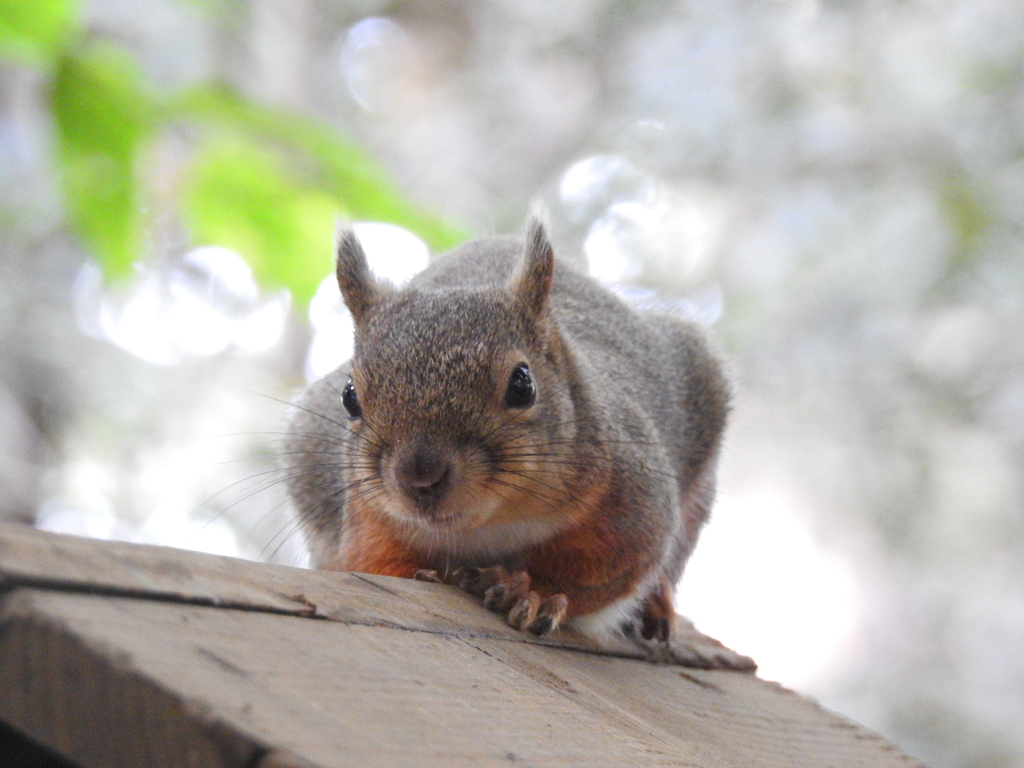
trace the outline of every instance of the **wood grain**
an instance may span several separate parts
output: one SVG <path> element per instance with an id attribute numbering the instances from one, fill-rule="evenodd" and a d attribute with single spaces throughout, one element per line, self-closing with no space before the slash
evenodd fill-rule
<path id="1" fill-rule="evenodd" d="M 568 633 L 547 642 L 513 631 L 468 596 L 441 585 L 351 574 L 317 573 L 159 548 L 91 541 L 0 526 L 0 719 L 86 768 L 188 766 L 218 768 L 332 768 L 336 766 L 673 766 L 763 768 L 816 766 L 896 768 L 920 765 L 874 734 L 790 692 L 748 674 L 690 669 L 601 654 Z"/>
<path id="2" fill-rule="evenodd" d="M 23 526 L 0 524 L 0 587 L 33 586 L 98 594 L 123 595 L 322 618 L 379 626 L 396 626 L 428 632 L 492 637 L 593 650 L 595 645 L 570 630 L 553 637 L 536 639 L 513 630 L 500 617 L 478 609 L 478 600 L 454 588 L 383 576 L 313 571 L 157 546 L 104 541 L 46 533 Z"/>

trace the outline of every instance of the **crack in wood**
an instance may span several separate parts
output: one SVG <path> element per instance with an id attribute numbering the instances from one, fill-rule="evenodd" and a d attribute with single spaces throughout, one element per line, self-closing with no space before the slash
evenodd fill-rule
<path id="1" fill-rule="evenodd" d="M 378 589 L 390 595 L 400 599 L 404 599 L 403 595 L 378 583 L 364 574 L 352 572 L 351 575 L 362 582 Z"/>
<path id="2" fill-rule="evenodd" d="M 679 675 L 683 678 L 697 685 L 702 688 L 716 691 L 721 693 L 722 689 L 712 683 L 702 680 L 683 670 L 679 670 Z"/>
<path id="3" fill-rule="evenodd" d="M 168 591 L 133 589 L 101 585 L 90 585 L 57 580 L 25 578 L 18 578 L 0 581 L 0 595 L 4 595 L 17 589 L 40 589 L 54 592 L 115 597 L 122 597 L 150 601 L 194 605 L 225 609 L 318 619 L 323 618 L 314 614 L 307 603 L 300 609 L 292 610 L 265 605 L 256 605 L 242 601 L 209 596 L 185 595 Z"/>

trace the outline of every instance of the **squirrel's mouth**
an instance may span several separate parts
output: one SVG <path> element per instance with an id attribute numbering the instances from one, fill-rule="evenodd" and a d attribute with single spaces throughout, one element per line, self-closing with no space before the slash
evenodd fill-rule
<path id="1" fill-rule="evenodd" d="M 442 515 L 435 515 L 424 518 L 429 525 L 436 528 L 441 528 L 456 529 L 460 527 L 460 522 L 464 521 L 461 516 L 452 514 L 446 514 Z"/>
<path id="2" fill-rule="evenodd" d="M 418 525 L 436 530 L 441 529 L 453 531 L 473 527 L 479 524 L 479 515 L 469 511 L 465 511 L 449 503 L 446 498 L 435 503 L 415 503 L 413 517 Z"/>
<path id="3" fill-rule="evenodd" d="M 402 493 L 392 508 L 400 519 L 418 528 L 436 532 L 444 531 L 453 533 L 472 529 L 481 526 L 493 513 L 498 503 L 489 504 L 474 494 L 460 492 L 462 488 L 456 486 L 437 498 L 412 498 Z"/>

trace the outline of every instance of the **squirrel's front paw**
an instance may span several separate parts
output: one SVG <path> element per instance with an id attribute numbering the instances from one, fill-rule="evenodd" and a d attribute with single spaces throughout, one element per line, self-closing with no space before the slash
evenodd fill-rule
<path id="1" fill-rule="evenodd" d="M 521 631 L 528 631 L 539 636 L 555 631 L 568 614 L 568 600 L 564 594 L 558 594 L 542 599 L 539 594 L 531 589 L 531 579 L 526 570 L 520 570 L 511 574 L 502 566 L 481 569 L 466 568 L 457 573 L 457 583 L 462 589 L 483 599 L 484 607 L 505 616 L 509 625 Z"/>

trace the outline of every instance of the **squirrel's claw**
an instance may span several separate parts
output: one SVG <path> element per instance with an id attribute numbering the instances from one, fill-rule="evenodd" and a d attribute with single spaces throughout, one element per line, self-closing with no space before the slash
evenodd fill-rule
<path id="1" fill-rule="evenodd" d="M 484 595 L 484 604 L 488 609 L 501 614 L 507 614 L 518 603 L 530 594 L 531 579 L 525 570 L 520 570 L 512 574 L 502 581 L 488 588 Z"/>
<path id="2" fill-rule="evenodd" d="M 452 574 L 452 582 L 468 593 L 481 597 L 486 608 L 506 617 L 508 624 L 517 630 L 530 632 L 538 636 L 545 635 L 557 629 L 568 613 L 568 600 L 565 595 L 559 594 L 544 599 L 536 592 L 531 589 L 531 578 L 525 569 L 510 573 L 501 565 L 488 568 L 462 568 Z"/>
<path id="3" fill-rule="evenodd" d="M 542 600 L 536 592 L 530 591 L 527 595 L 519 600 L 506 615 L 509 625 L 521 631 L 528 631 L 537 636 L 543 636 L 557 629 L 566 616 L 568 607 L 568 600 L 566 596 L 561 594 Z"/>
<path id="4" fill-rule="evenodd" d="M 474 568 L 470 567 L 458 569 L 452 573 L 450 583 L 454 583 L 462 590 L 479 597 L 483 598 L 488 590 L 492 587 L 507 582 L 510 577 L 506 569 L 501 565 L 488 568 Z"/>
<path id="5" fill-rule="evenodd" d="M 654 641 L 664 644 L 668 643 L 672 636 L 676 618 L 672 603 L 672 587 L 668 579 L 662 578 L 656 589 L 649 593 L 644 600 L 639 618 L 640 624 L 637 630 L 642 638 L 647 641 Z"/>
<path id="6" fill-rule="evenodd" d="M 437 571 L 432 569 L 420 569 L 413 575 L 413 579 L 433 583 L 444 583 L 443 580 Z"/>
<path id="7" fill-rule="evenodd" d="M 653 617 L 649 615 L 643 615 L 640 630 L 641 636 L 646 640 L 651 641 L 655 640 L 662 643 L 667 643 L 670 637 L 672 625 L 669 619 L 663 616 L 657 617 Z"/>
<path id="8" fill-rule="evenodd" d="M 523 631 L 531 630 L 537 619 L 541 603 L 541 598 L 536 592 L 530 591 L 526 596 L 521 598 L 509 611 L 506 618 L 509 625 L 518 630 Z"/>
<path id="9" fill-rule="evenodd" d="M 536 621 L 530 627 L 530 631 L 534 634 L 540 636 L 545 635 L 556 630 L 565 618 L 568 612 L 568 598 L 563 594 L 557 594 L 548 598 L 541 603 Z"/>

